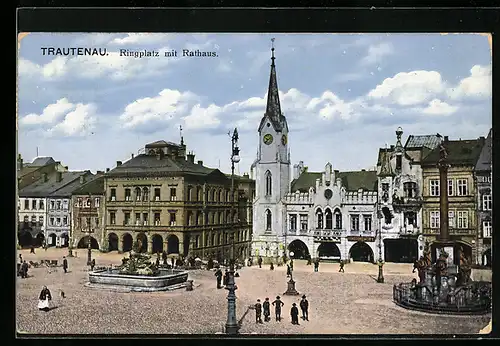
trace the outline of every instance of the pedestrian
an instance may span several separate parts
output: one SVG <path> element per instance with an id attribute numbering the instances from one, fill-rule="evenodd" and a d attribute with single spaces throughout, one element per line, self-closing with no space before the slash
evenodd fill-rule
<path id="1" fill-rule="evenodd" d="M 158 252 L 158 255 L 156 259 L 156 264 L 155 262 L 157 268 L 158 267 L 160 266 L 160 257 Z"/>
<path id="2" fill-rule="evenodd" d="M 261 318 L 262 310 L 262 306 L 260 302 L 260 299 L 257 299 L 257 303 L 255 304 L 256 318 L 256 323 L 263 323 Z"/>
<path id="3" fill-rule="evenodd" d="M 307 298 L 306 300 L 306 295 L 303 295 L 299 305 L 302 311 L 302 319 L 308 321 L 308 310 L 309 304 Z"/>
<path id="4" fill-rule="evenodd" d="M 319 259 L 316 258 L 314 261 L 314 272 L 318 272 L 319 266 Z"/>
<path id="5" fill-rule="evenodd" d="M 40 293 L 39 298 L 38 306 L 39 310 L 45 311 L 46 312 L 50 310 L 51 293 L 47 287 L 48 286 L 43 286 L 43 287 Z"/>
<path id="6" fill-rule="evenodd" d="M 294 303 L 292 304 L 291 313 L 291 320 L 292 324 L 299 325 L 298 317 L 299 311 L 298 313 L 298 308 L 296 307 L 296 303 Z"/>
<path id="7" fill-rule="evenodd" d="M 263 308 L 264 320 L 266 322 L 270 321 L 270 304 L 268 296 L 267 298 L 266 296 L 265 301 L 263 304 Z"/>
<path id="8" fill-rule="evenodd" d="M 221 269 L 219 268 L 218 267 L 214 275 L 216 276 L 217 280 L 217 289 L 218 289 L 222 288 L 221 283 L 223 274 L 222 273 Z"/>
<path id="9" fill-rule="evenodd" d="M 226 267 L 225 272 L 223 278 L 223 285 L 226 286 L 227 286 L 229 275 L 228 269 Z"/>
<path id="10" fill-rule="evenodd" d="M 18 262 L 22 264 L 23 262 L 22 254 L 19 254 L 19 261 L 21 262 Z"/>
<path id="11" fill-rule="evenodd" d="M 344 261 L 342 260 L 340 260 L 340 265 L 339 272 L 345 273 L 344 272 Z"/>
<path id="12" fill-rule="evenodd" d="M 311 265 L 312 264 L 312 260 L 310 254 L 308 254 L 307 259 L 307 265 Z"/>
<path id="13" fill-rule="evenodd" d="M 30 251 L 30 255 L 31 253 L 34 254 L 35 254 L 35 249 L 33 245 L 31 245 Z"/>
<path id="14" fill-rule="evenodd" d="M 95 264 L 95 259 L 92 259 L 91 264 L 91 271 L 93 271 L 96 263 Z"/>
<path id="15" fill-rule="evenodd" d="M 280 299 L 280 296 L 277 296 L 275 301 L 272 302 L 272 305 L 275 306 L 275 313 L 276 321 L 280 322 L 281 320 L 281 309 L 284 304 Z"/>
<path id="16" fill-rule="evenodd" d="M 287 277 L 290 277 L 291 275 L 291 268 L 290 264 L 287 264 L 287 274 L 286 272 Z"/>
<path id="17" fill-rule="evenodd" d="M 67 273 L 68 266 L 68 262 L 65 256 L 63 256 L 63 267 L 64 273 Z"/>
<path id="18" fill-rule="evenodd" d="M 259 268 L 263 267 L 262 266 L 262 258 L 263 257 L 259 256 L 258 261 Z"/>
<path id="19" fill-rule="evenodd" d="M 270 264 L 270 270 L 274 270 L 274 266 L 272 261 Z"/>
<path id="20" fill-rule="evenodd" d="M 24 260 L 21 266 L 21 278 L 27 278 L 28 276 L 28 265 L 26 261 L 27 260 Z"/>

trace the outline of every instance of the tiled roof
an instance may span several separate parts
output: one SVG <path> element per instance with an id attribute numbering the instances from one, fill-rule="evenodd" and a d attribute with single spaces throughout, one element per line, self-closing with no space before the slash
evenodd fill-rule
<path id="1" fill-rule="evenodd" d="M 419 148 L 426 147 L 432 149 L 436 148 L 440 143 L 440 138 L 435 135 L 410 135 L 408 138 L 404 147 L 407 149 L 414 148 Z"/>
<path id="2" fill-rule="evenodd" d="M 336 177 L 340 178 L 344 187 L 349 191 L 356 191 L 360 189 L 371 191 L 376 191 L 378 179 L 377 176 L 376 171 L 359 171 L 341 172 L 335 171 Z M 293 180 L 291 184 L 291 192 L 294 192 L 298 190 L 302 192 L 307 192 L 310 187 L 316 187 L 316 179 L 321 179 L 322 173 L 318 172 L 303 172 L 298 178 Z"/>
<path id="3" fill-rule="evenodd" d="M 41 167 L 29 166 L 23 166 L 18 172 L 18 177 L 20 178 L 26 175 L 38 170 L 39 169 L 41 169 Z"/>
<path id="4" fill-rule="evenodd" d="M 104 175 L 100 174 L 102 175 L 95 175 L 91 177 L 86 177 L 86 182 L 82 185 L 74 190 L 72 193 L 74 195 L 86 195 L 91 194 L 93 195 L 104 194 Z"/>
<path id="5" fill-rule="evenodd" d="M 491 128 L 486 139 L 475 168 L 478 171 L 491 171 L 492 167 L 492 130 Z"/>
<path id="6" fill-rule="evenodd" d="M 159 140 L 154 142 L 146 144 L 145 148 L 153 148 L 169 146 L 181 147 L 181 145 L 176 143 L 170 142 L 168 142 L 164 140 Z"/>
<path id="7" fill-rule="evenodd" d="M 447 160 L 450 165 L 470 165 L 475 166 L 477 162 L 485 141 L 484 137 L 479 139 L 469 140 L 449 140 L 447 146 L 447 154 L 448 152 Z M 439 147 L 437 147 L 429 153 L 422 161 L 423 166 L 427 166 L 436 165 L 440 158 L 440 152 Z"/>
<path id="8" fill-rule="evenodd" d="M 48 176 L 48 181 L 44 183 L 43 179 L 40 179 L 27 186 L 19 191 L 19 197 L 47 197 L 53 194 L 69 185 L 76 181 L 79 182 L 79 178 L 82 174 L 89 173 L 89 171 L 78 171 L 76 172 L 62 172 L 62 179 L 60 182 L 56 182 L 57 174 L 53 174 Z M 66 189 L 61 191 L 66 194 Z M 72 187 L 67 187 L 70 189 Z"/>

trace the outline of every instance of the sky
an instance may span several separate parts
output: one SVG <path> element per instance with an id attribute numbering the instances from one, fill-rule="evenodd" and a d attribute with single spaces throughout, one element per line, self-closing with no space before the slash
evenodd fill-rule
<path id="1" fill-rule="evenodd" d="M 378 149 L 396 143 L 395 129 L 402 126 L 404 140 L 410 135 L 434 134 L 439 133 L 452 139 L 470 139 L 486 136 L 492 125 L 492 101 L 491 52 L 487 37 L 476 34 L 227 34 L 140 33 L 120 34 L 97 33 L 29 33 L 18 44 L 18 151 L 27 163 L 37 155 L 53 157 L 71 170 L 103 170 L 115 167 L 118 160 L 125 161 L 138 154 L 145 144 L 158 140 L 180 142 L 181 131 L 188 150 L 206 165 L 230 173 L 231 140 L 227 132 L 238 127 L 241 162 L 236 166 L 236 173 L 247 173 L 256 158 L 258 143 L 258 126 L 264 114 L 271 61 L 271 38 L 274 42 L 281 108 L 288 121 L 292 165 L 302 161 L 312 171 L 321 171 L 328 161 L 339 171 L 371 169 L 376 165 Z M 106 48 L 106 56 L 70 55 L 43 55 L 50 48 Z M 160 57 L 119 56 L 122 49 L 129 51 L 157 51 Z M 182 50 L 216 52 L 216 57 L 182 57 Z M 164 52 L 178 51 L 178 57 L 165 57 Z"/>

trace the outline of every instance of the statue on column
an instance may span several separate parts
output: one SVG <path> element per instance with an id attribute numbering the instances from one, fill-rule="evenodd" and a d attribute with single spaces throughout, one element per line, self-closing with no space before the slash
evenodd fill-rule
<path id="1" fill-rule="evenodd" d="M 448 154 L 447 150 L 443 143 L 443 141 L 441 141 L 440 146 L 440 156 L 439 163 L 443 163 L 446 162 Z"/>
<path id="2" fill-rule="evenodd" d="M 432 262 L 431 257 L 431 252 L 429 247 L 429 243 L 430 242 L 426 241 L 423 253 L 423 257 L 422 255 L 419 260 L 414 263 L 413 273 L 416 269 L 418 271 L 419 281 L 420 284 L 424 283 L 425 279 L 425 273 L 427 269 L 431 267 Z"/>
<path id="3" fill-rule="evenodd" d="M 471 269 L 471 265 L 470 261 L 466 256 L 463 247 L 460 247 L 460 262 L 457 281 L 457 286 L 462 286 L 468 284 L 470 281 Z"/>
<path id="4" fill-rule="evenodd" d="M 437 291 L 440 292 L 441 286 L 441 277 L 447 274 L 447 263 L 448 253 L 442 248 L 440 251 L 440 253 L 435 265 L 435 275 Z"/>

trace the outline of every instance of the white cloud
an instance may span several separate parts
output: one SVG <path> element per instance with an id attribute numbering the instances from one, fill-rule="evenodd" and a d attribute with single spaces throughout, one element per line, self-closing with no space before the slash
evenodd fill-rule
<path id="1" fill-rule="evenodd" d="M 394 54 L 394 48 L 392 44 L 385 42 L 374 44 L 369 45 L 367 55 L 359 62 L 363 65 L 371 65 L 380 62 L 382 58 L 390 55 Z"/>
<path id="2" fill-rule="evenodd" d="M 120 45 L 145 44 L 152 44 L 162 42 L 171 38 L 173 34 L 161 33 L 128 33 L 125 37 L 117 38 L 113 39 L 109 44 Z"/>
<path id="3" fill-rule="evenodd" d="M 432 115 L 443 115 L 445 116 L 450 115 L 456 112 L 459 108 L 460 107 L 448 105 L 449 104 L 438 99 L 433 99 L 433 100 L 429 102 L 428 106 L 421 111 L 425 114 Z"/>
<path id="4" fill-rule="evenodd" d="M 469 97 L 472 98 L 486 98 L 491 96 L 492 90 L 492 83 L 491 66 L 486 66 L 474 65 L 470 71 L 470 76 L 463 79 L 459 82 L 457 86 L 448 90 L 448 95 L 453 99 L 460 99 Z"/>
<path id="5" fill-rule="evenodd" d="M 75 106 L 73 111 L 67 113 L 63 121 L 47 131 L 50 136 L 54 135 L 71 136 L 81 136 L 89 134 L 95 127 L 96 119 L 93 115 L 95 113 L 96 107 L 92 104 L 82 104 L 80 103 Z"/>
<path id="6" fill-rule="evenodd" d="M 417 105 L 428 101 L 434 98 L 437 94 L 442 93 L 445 89 L 445 84 L 442 79 L 440 73 L 433 71 L 418 70 L 410 72 L 400 72 L 391 78 L 387 78 L 367 94 L 369 98 L 383 101 L 389 103 L 397 104 L 403 106 Z"/>
<path id="7" fill-rule="evenodd" d="M 44 108 L 41 114 L 32 113 L 25 116 L 20 119 L 20 123 L 23 125 L 31 125 L 52 124 L 58 120 L 71 109 L 74 109 L 75 106 L 71 103 L 65 98 L 58 100 L 55 104 L 51 104 Z"/>

